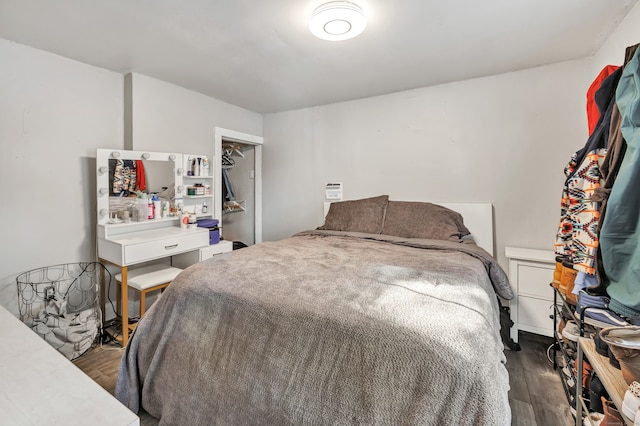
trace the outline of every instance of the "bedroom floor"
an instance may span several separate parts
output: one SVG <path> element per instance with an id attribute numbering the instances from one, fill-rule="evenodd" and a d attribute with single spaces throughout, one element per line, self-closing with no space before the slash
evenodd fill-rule
<path id="1" fill-rule="evenodd" d="M 512 410 L 512 425 L 521 426 L 561 426 L 574 424 L 558 373 L 553 370 L 551 363 L 547 360 L 546 351 L 553 339 L 521 331 L 519 342 L 522 348 L 518 353 L 506 349 L 507 367 L 510 377 L 510 388 L 509 397 Z M 113 394 L 119 364 L 123 349 L 113 345 L 107 345 L 91 349 L 73 363 L 109 392 Z M 157 425 L 158 421 L 147 413 L 141 413 L 141 426 Z"/>
<path id="2" fill-rule="evenodd" d="M 512 424 L 519 426 L 537 425 L 542 426 L 558 426 L 573 425 L 575 421 L 570 410 L 559 375 L 547 358 L 546 349 L 554 342 L 551 338 L 520 331 L 519 340 L 522 350 L 517 352 L 505 350 L 510 381 L 509 399 L 512 410 Z"/>

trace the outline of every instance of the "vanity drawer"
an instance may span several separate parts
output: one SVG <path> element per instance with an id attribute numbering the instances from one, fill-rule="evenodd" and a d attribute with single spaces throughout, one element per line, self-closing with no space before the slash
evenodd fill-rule
<path id="1" fill-rule="evenodd" d="M 180 235 L 174 235 L 151 241 L 147 241 L 134 244 L 127 244 L 124 248 L 123 264 L 133 264 L 145 261 L 169 256 L 209 245 L 209 232 L 203 228 L 202 233 L 200 230 L 186 231 Z"/>
<path id="2" fill-rule="evenodd" d="M 184 269 L 194 264 L 223 254 L 230 253 L 233 249 L 233 245 L 231 241 L 222 240 L 218 243 L 189 252 L 180 254 L 172 257 L 172 265 Z"/>
<path id="3" fill-rule="evenodd" d="M 207 247 L 200 249 L 200 255 L 199 261 L 203 261 L 215 256 L 225 253 L 231 252 L 233 249 L 233 245 L 231 241 L 227 241 L 223 240 L 216 244 L 211 245 Z"/>

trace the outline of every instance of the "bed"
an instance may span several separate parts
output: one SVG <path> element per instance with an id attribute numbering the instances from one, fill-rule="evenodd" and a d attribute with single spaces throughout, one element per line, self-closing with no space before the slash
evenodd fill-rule
<path id="1" fill-rule="evenodd" d="M 136 413 L 142 408 L 165 424 L 366 425 L 509 425 L 511 417 L 507 396 L 509 384 L 500 332 L 498 295 L 507 300 L 513 297 L 507 278 L 495 260 L 469 238 L 470 231 L 459 213 L 431 203 L 389 201 L 385 196 L 332 204 L 323 226 L 280 241 L 262 243 L 185 268 L 140 321 L 124 353 L 116 384 L 116 397 Z"/>

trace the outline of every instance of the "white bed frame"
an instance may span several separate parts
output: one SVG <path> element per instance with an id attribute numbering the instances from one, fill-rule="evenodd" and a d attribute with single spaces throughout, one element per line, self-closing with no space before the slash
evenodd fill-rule
<path id="1" fill-rule="evenodd" d="M 471 231 L 470 237 L 474 240 L 477 245 L 481 247 L 493 256 L 494 251 L 493 214 L 493 206 L 489 203 L 439 203 L 435 202 L 432 204 L 437 204 L 455 211 L 459 213 L 463 216 L 465 226 Z M 330 206 L 331 202 L 324 202 L 324 216 L 326 216 Z M 415 200 L 402 200 L 405 201 L 417 201 Z"/>

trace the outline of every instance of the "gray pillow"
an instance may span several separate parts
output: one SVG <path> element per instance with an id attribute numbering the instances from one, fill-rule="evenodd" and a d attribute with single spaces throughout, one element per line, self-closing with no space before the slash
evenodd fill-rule
<path id="1" fill-rule="evenodd" d="M 461 237 L 471 234 L 463 222 L 462 215 L 452 210 L 435 204 L 422 202 L 411 202 L 389 201 L 387 208 L 382 234 L 403 237 L 455 241 L 459 241 Z"/>
<path id="2" fill-rule="evenodd" d="M 357 200 L 337 202 L 332 203 L 326 217 L 324 225 L 317 229 L 323 230 L 345 231 L 380 234 L 382 231 L 385 213 L 388 202 L 388 194 L 370 198 Z"/>

